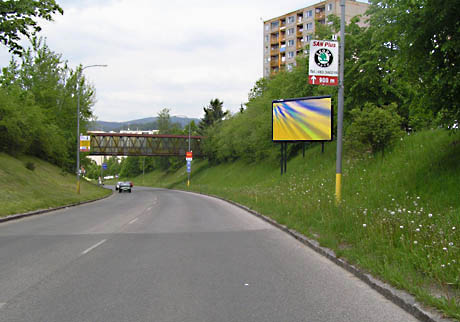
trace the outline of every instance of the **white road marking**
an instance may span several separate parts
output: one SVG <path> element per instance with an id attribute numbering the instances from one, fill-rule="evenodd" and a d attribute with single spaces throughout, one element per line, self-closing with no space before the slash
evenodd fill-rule
<path id="1" fill-rule="evenodd" d="M 88 253 L 105 242 L 106 242 L 106 239 L 105 239 L 103 240 L 102 240 L 96 244 L 87 249 L 80 254 L 83 255 L 84 255 Z"/>
<path id="2" fill-rule="evenodd" d="M 136 218 L 132 220 L 128 223 L 131 224 L 132 224 L 138 220 L 138 218 Z"/>

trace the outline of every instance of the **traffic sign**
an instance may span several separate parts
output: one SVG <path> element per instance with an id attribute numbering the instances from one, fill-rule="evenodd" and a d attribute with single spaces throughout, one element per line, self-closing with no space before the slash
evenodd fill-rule
<path id="1" fill-rule="evenodd" d="M 107 163 L 103 163 L 102 166 L 103 169 L 106 170 L 107 170 Z"/>
<path id="2" fill-rule="evenodd" d="M 309 84 L 316 85 L 321 85 L 338 86 L 338 42 L 321 40 L 312 40 L 310 43 L 309 70 Z"/>

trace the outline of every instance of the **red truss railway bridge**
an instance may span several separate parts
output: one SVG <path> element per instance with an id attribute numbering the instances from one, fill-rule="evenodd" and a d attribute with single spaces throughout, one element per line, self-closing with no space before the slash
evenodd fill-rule
<path id="1" fill-rule="evenodd" d="M 204 156 L 201 147 L 204 137 L 200 136 L 176 135 L 154 134 L 113 133 L 97 133 L 91 132 L 87 134 L 90 136 L 90 155 L 136 156 L 185 156 L 186 152 L 189 148 L 189 139 L 190 141 L 190 149 L 193 153 L 193 157 L 200 157 Z"/>

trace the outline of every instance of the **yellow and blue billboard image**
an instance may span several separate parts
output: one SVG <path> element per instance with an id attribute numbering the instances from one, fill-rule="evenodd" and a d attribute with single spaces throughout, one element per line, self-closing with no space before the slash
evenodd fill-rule
<path id="1" fill-rule="evenodd" d="M 277 100 L 272 102 L 272 137 L 273 141 L 332 141 L 332 105 L 330 96 L 323 96 L 321 97 L 316 97 L 282 100 Z"/>

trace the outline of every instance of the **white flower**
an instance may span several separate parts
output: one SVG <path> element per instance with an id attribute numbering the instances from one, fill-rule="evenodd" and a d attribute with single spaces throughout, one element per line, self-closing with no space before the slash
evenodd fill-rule
<path id="1" fill-rule="evenodd" d="M 401 225 L 400 228 L 403 229 L 405 227 Z"/>
<path id="2" fill-rule="evenodd" d="M 421 230 L 418 228 L 417 227 L 415 231 L 418 232 Z"/>
<path id="3" fill-rule="evenodd" d="M 390 214 L 393 215 L 396 213 L 394 211 L 390 211 Z"/>
<path id="4" fill-rule="evenodd" d="M 428 214 L 428 217 L 431 218 L 432 217 L 432 213 Z"/>
<path id="5" fill-rule="evenodd" d="M 455 230 L 457 228 L 454 226 L 453 225 L 452 230 Z"/>
<path id="6" fill-rule="evenodd" d="M 446 266 L 443 264 L 441 264 L 441 267 L 444 268 Z"/>
<path id="7" fill-rule="evenodd" d="M 449 242 L 449 246 L 453 246 L 453 242 Z"/>
<path id="8" fill-rule="evenodd" d="M 447 251 L 447 248 L 445 247 L 442 248 L 444 249 L 442 250 Z"/>
<path id="9" fill-rule="evenodd" d="M 365 224 L 363 224 L 363 227 L 367 227 L 367 225 Z"/>
<path id="10" fill-rule="evenodd" d="M 415 239 L 414 244 L 418 244 L 418 243 Z"/>

